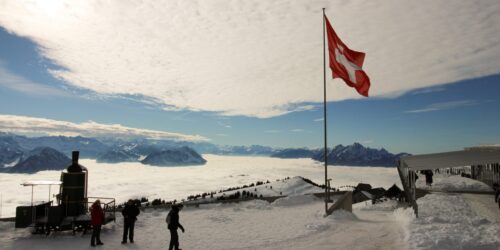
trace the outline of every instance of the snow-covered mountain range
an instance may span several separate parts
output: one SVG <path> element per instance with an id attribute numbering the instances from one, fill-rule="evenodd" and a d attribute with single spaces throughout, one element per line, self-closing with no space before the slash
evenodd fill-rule
<path id="1" fill-rule="evenodd" d="M 329 165 L 336 165 L 359 166 L 388 166 L 386 167 L 396 166 L 397 162 L 401 156 L 405 156 L 410 154 L 404 153 L 393 154 L 389 152 L 383 148 L 379 149 L 375 149 L 364 146 L 358 143 L 353 143 L 355 144 L 344 146 L 342 145 L 338 145 L 331 150 L 328 154 L 327 159 Z M 322 150 L 311 158 L 318 161 L 324 162 L 324 153 Z"/>
<path id="2" fill-rule="evenodd" d="M 392 154 L 383 148 L 377 149 L 366 147 L 358 143 L 354 143 L 350 145 L 345 146 L 341 145 L 337 145 L 332 149 L 328 149 L 328 165 L 360 166 L 396 166 L 397 160 L 401 157 L 410 154 L 406 153 Z M 324 163 L 324 149 L 308 149 L 302 148 L 300 149 L 287 149 L 281 150 L 270 156 L 272 157 L 283 158 L 310 158 Z"/>
<path id="3" fill-rule="evenodd" d="M 66 168 L 71 161 L 68 157 L 74 149 L 79 151 L 83 158 L 92 158 L 102 163 L 141 162 L 148 165 L 162 166 L 185 165 L 199 165 L 207 162 L 197 152 L 188 147 L 177 147 L 166 142 L 160 143 L 149 143 L 145 141 L 141 143 L 123 143 L 120 141 L 106 144 L 93 138 L 56 136 L 36 137 L 28 137 L 4 133 L 0 133 L 0 172 L 15 173 L 33 173 L 44 170 L 61 170 Z"/>
<path id="4" fill-rule="evenodd" d="M 139 139 L 126 141 L 114 138 L 88 138 L 79 136 L 73 137 L 57 136 L 30 137 L 0 132 L 0 168 L 12 168 L 24 161 L 30 156 L 30 152 L 38 148 L 51 148 L 53 155 L 55 150 L 69 157 L 72 150 L 79 150 L 82 158 L 94 159 L 102 163 L 139 162 L 150 165 L 162 166 L 183 165 L 198 165 L 206 162 L 199 154 L 268 156 L 280 158 L 311 158 L 318 161 L 324 161 L 324 149 L 292 148 L 281 149 L 258 145 L 246 146 L 222 146 L 204 142 L 196 143 L 192 142 L 160 140 Z M 393 154 L 384 149 L 373 149 L 357 143 L 348 146 L 338 145 L 328 152 L 328 165 L 365 166 L 395 166 L 396 161 L 403 155 L 407 153 Z M 61 163 L 67 161 L 60 156 L 54 157 L 45 154 L 38 157 L 40 162 L 50 163 L 53 159 L 61 159 Z M 50 164 L 55 167 L 60 164 Z M 37 168 L 32 168 L 31 172 Z"/>

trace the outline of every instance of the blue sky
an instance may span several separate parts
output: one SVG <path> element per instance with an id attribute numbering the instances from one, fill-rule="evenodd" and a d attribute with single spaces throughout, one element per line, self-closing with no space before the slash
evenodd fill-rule
<path id="1" fill-rule="evenodd" d="M 69 57 L 72 51 L 60 44 L 46 43 L 43 36 L 31 33 L 2 22 L 0 19 L 0 46 L 0 115 L 25 117 L 42 118 L 79 124 L 91 121 L 98 124 L 118 124 L 123 127 L 169 132 L 184 135 L 198 135 L 216 144 L 226 145 L 263 145 L 279 147 L 306 147 L 315 148 L 323 146 L 322 78 L 315 77 L 299 84 L 286 83 L 279 89 L 268 89 L 262 84 L 259 90 L 245 89 L 250 85 L 211 85 L 212 96 L 189 95 L 197 89 L 184 89 L 174 92 L 160 88 L 161 84 L 143 85 L 139 82 L 129 83 L 123 91 L 115 93 L 113 87 L 107 89 L 99 87 L 112 82 L 127 81 L 127 78 L 109 78 L 106 72 L 100 72 L 102 78 L 95 77 L 95 82 L 86 86 L 89 78 L 84 73 L 88 64 L 103 61 L 85 58 L 83 53 L 78 55 L 89 62 L 83 66 L 73 64 L 79 57 Z M 461 149 L 465 147 L 483 144 L 500 144 L 500 68 L 496 68 L 498 59 L 493 58 L 493 65 L 476 69 L 475 57 L 477 53 L 462 64 L 440 69 L 451 72 L 446 78 L 430 69 L 419 70 L 414 66 L 416 72 L 400 72 L 403 68 L 397 70 L 400 77 L 386 78 L 381 77 L 375 62 L 368 61 L 368 75 L 373 75 L 372 84 L 373 97 L 361 98 L 351 89 L 338 80 L 328 82 L 328 137 L 329 145 L 359 143 L 370 147 L 385 148 L 392 152 L 427 153 Z M 417 86 L 406 85 L 391 89 L 385 86 L 396 85 L 407 75 L 412 76 L 407 82 L 418 82 Z M 289 92 L 291 96 L 298 94 L 290 88 L 303 88 L 305 96 L 310 95 L 314 98 L 297 96 L 289 99 L 283 99 Z M 244 88 L 240 103 L 238 96 L 227 99 L 226 106 L 216 102 L 239 91 Z M 321 64 L 312 71 L 322 74 Z M 197 85 L 199 91 L 205 93 L 204 85 Z M 181 76 L 170 81 L 180 81 L 187 78 Z M 185 94 L 188 101 L 176 97 Z M 223 92 L 233 87 L 236 92 Z M 166 95 L 157 95 L 153 92 L 162 92 Z M 200 101 L 190 102 L 190 97 Z M 152 92 L 142 91 L 151 87 Z M 248 95 L 250 102 L 244 103 Z M 219 93 L 216 86 L 222 86 Z M 368 48 L 367 59 L 371 55 Z M 173 75 L 177 71 L 167 71 Z M 270 102 L 274 97 L 277 102 Z M 17 131 L 10 126 L 10 131 Z M 205 75 L 208 81 L 212 78 Z M 259 99 L 260 93 L 265 96 Z"/>

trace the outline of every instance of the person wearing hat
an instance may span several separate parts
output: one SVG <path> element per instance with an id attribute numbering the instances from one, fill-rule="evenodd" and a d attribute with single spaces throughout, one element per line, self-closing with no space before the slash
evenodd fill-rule
<path id="1" fill-rule="evenodd" d="M 167 216 L 166 221 L 167 225 L 168 223 L 168 228 L 170 232 L 171 238 L 169 248 L 169 250 L 182 250 L 180 249 L 179 248 L 179 242 L 177 230 L 179 228 L 181 229 L 184 234 L 184 227 L 180 224 L 179 219 L 179 212 L 183 207 L 182 203 L 177 205 L 173 205 L 170 211 Z"/>
<path id="2" fill-rule="evenodd" d="M 124 229 L 123 233 L 122 244 L 126 244 L 127 242 L 127 236 L 128 236 L 130 243 L 134 243 L 134 231 L 135 221 L 137 220 L 137 216 L 140 214 L 140 210 L 138 208 L 130 198 L 126 204 L 123 210 L 122 209 L 122 214 L 124 218 Z"/>

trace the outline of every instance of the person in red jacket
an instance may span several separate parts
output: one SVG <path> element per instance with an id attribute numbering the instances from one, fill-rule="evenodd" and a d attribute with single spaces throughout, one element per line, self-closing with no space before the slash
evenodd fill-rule
<path id="1" fill-rule="evenodd" d="M 96 200 L 93 204 L 90 209 L 91 215 L 91 222 L 93 229 L 93 231 L 91 239 L 91 246 L 94 247 L 96 246 L 96 242 L 97 240 L 97 245 L 103 245 L 103 244 L 100 239 L 100 235 L 101 227 L 104 222 L 104 212 L 100 204 L 100 200 Z"/>

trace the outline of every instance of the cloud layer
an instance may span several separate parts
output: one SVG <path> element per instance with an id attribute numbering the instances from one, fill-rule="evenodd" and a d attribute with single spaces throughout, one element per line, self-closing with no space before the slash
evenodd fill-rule
<path id="1" fill-rule="evenodd" d="M 19 133 L 41 133 L 51 135 L 80 136 L 93 137 L 109 137 L 132 138 L 139 138 L 160 139 L 186 141 L 207 141 L 208 138 L 198 135 L 187 135 L 176 133 L 127 127 L 117 124 L 103 124 L 92 121 L 77 123 L 41 118 L 11 115 L 0 115 L 0 131 Z"/>
<path id="2" fill-rule="evenodd" d="M 452 1 L 442 0 L 404 1 L 395 0 L 377 1 L 278 0 L 274 1 L 257 0 L 129 1 L 69 1 L 49 0 L 43 1 L 1 0 L 0 5 L 0 26 L 18 35 L 30 38 L 40 46 L 40 54 L 63 68 L 51 70 L 52 74 L 70 84 L 105 94 L 124 94 L 146 96 L 167 107 L 197 111 L 211 111 L 229 115 L 242 115 L 258 117 L 270 117 L 311 108 L 301 103 L 322 102 L 322 7 L 326 7 L 328 16 L 340 37 L 353 49 L 367 52 L 364 68 L 371 78 L 372 83 L 371 96 L 395 97 L 411 90 L 481 76 L 500 73 L 500 17 L 500 2 L 493 0 Z M 329 80 L 328 101 L 361 97 L 338 80 Z"/>
<path id="3" fill-rule="evenodd" d="M 477 101 L 473 100 L 461 100 L 459 101 L 454 101 L 438 103 L 431 104 L 419 109 L 405 111 L 405 113 L 420 113 L 437 111 L 453 109 L 463 107 L 476 105 L 481 104 Z"/>

